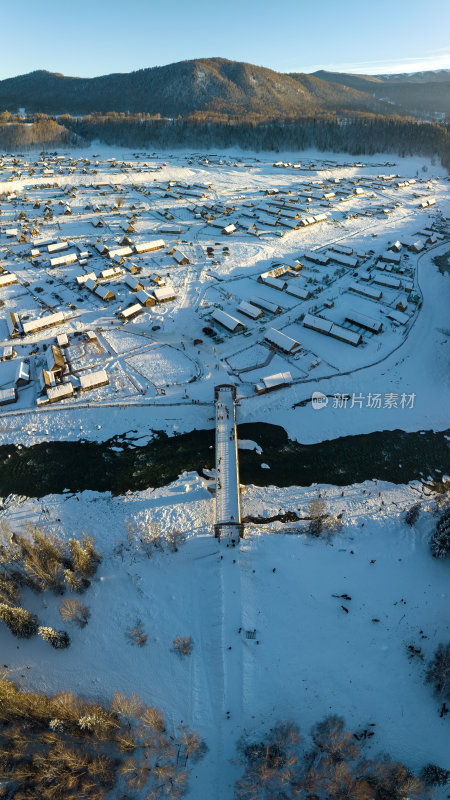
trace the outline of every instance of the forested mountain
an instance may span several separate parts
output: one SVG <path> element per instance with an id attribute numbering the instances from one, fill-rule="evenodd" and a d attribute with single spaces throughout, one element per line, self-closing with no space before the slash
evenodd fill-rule
<path id="1" fill-rule="evenodd" d="M 385 75 L 372 76 L 330 72 L 321 70 L 313 74 L 318 78 L 328 83 L 359 90 L 381 101 L 388 102 L 395 105 L 397 111 L 401 109 L 418 116 L 442 114 L 450 115 L 450 70 L 429 71 L 409 74 Z"/>
<path id="2" fill-rule="evenodd" d="M 166 66 L 139 70 L 131 73 L 106 75 L 94 78 L 74 78 L 44 71 L 39 71 L 0 81 L 0 110 L 15 111 L 22 106 L 28 112 L 83 114 L 109 111 L 139 113 L 169 117 L 187 116 L 196 112 L 219 114 L 230 117 L 250 114 L 272 119 L 299 116 L 332 111 L 350 111 L 389 113 L 389 106 L 376 100 L 370 93 L 358 91 L 357 87 L 337 86 L 318 77 L 304 74 L 287 75 L 246 63 L 217 58 L 177 62 Z"/>
<path id="3" fill-rule="evenodd" d="M 312 75 L 297 73 L 288 75 L 246 63 L 217 58 L 185 61 L 123 74 L 112 74 L 94 78 L 78 78 L 40 71 L 0 81 L 0 144 L 7 150 L 42 143 L 101 141 L 129 146 L 155 147 L 187 146 L 226 147 L 238 144 L 245 148 L 274 150 L 297 150 L 307 147 L 360 154 L 380 152 L 416 153 L 439 156 L 446 167 L 450 166 L 449 125 L 418 122 L 411 110 L 420 117 L 446 108 L 450 114 L 449 74 L 444 71 L 393 76 L 369 76 L 322 72 Z M 19 108 L 26 108 L 25 120 L 14 116 Z"/>

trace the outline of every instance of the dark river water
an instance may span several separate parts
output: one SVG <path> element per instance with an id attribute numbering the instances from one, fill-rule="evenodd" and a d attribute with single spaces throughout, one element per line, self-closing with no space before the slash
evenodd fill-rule
<path id="1" fill-rule="evenodd" d="M 85 441 L 41 443 L 28 448 L 12 445 L 0 445 L 0 496 L 5 497 L 11 493 L 37 497 L 66 490 L 77 492 L 85 490 L 108 491 L 117 494 L 165 485 L 185 470 L 195 470 L 201 473 L 202 469 L 214 467 L 214 429 L 196 431 L 171 437 L 159 432 L 144 446 L 134 445 L 133 436 L 138 442 L 138 431 L 131 431 L 102 443 Z M 422 478 L 439 481 L 445 473 L 450 475 L 449 431 L 436 433 L 429 431 L 408 433 L 398 430 L 344 437 L 309 445 L 304 445 L 290 440 L 282 427 L 263 423 L 248 423 L 238 426 L 239 439 L 252 439 L 262 447 L 262 455 L 246 450 L 240 450 L 240 480 L 244 484 L 288 486 L 292 485 L 307 486 L 317 482 L 344 485 L 375 478 L 400 483 Z M 261 468 L 263 463 L 269 464 L 270 469 Z"/>

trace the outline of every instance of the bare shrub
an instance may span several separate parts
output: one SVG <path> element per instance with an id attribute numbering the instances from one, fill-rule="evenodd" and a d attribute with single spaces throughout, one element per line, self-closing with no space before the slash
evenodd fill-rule
<path id="1" fill-rule="evenodd" d="M 90 612 L 87 606 L 86 606 L 77 600 L 72 598 L 70 599 L 65 599 L 60 606 L 59 611 L 61 617 L 64 622 L 72 622 L 76 624 L 82 629 L 88 622 L 90 616 Z"/>
<path id="2" fill-rule="evenodd" d="M 308 506 L 308 516 L 314 519 L 320 518 L 324 516 L 326 512 L 326 504 L 323 498 L 318 497 L 311 500 Z"/>
<path id="3" fill-rule="evenodd" d="M 392 761 L 386 756 L 370 760 L 362 758 L 360 746 L 355 743 L 353 734 L 345 730 L 344 722 L 340 717 L 330 716 L 314 726 L 311 732 L 312 745 L 302 740 L 298 728 L 294 723 L 278 724 L 260 741 L 252 742 L 242 739 L 239 745 L 240 760 L 246 769 L 236 785 L 236 797 L 242 800 L 256 800 L 260 798 L 291 798 L 296 797 L 329 800 L 402 800 L 423 797 L 423 785 L 403 764 Z"/>
<path id="4" fill-rule="evenodd" d="M 146 644 L 147 640 L 147 635 L 144 630 L 142 622 L 138 619 L 133 626 L 127 629 L 126 635 L 129 640 L 132 644 L 136 644 L 137 646 L 142 647 Z"/>
<path id="5" fill-rule="evenodd" d="M 11 574 L 13 568 L 17 574 L 21 574 L 24 581 L 37 591 L 53 590 L 61 591 L 62 579 L 61 563 L 63 559 L 63 546 L 54 533 L 26 522 L 22 533 L 14 533 L 8 526 L 2 525 L 0 532 L 0 560 Z"/>
<path id="6" fill-rule="evenodd" d="M 309 503 L 308 510 L 308 515 L 310 518 L 309 533 L 317 538 L 322 533 L 323 527 L 323 520 L 325 513 L 325 503 L 323 499 L 319 498 L 315 498 Z"/>
<path id="7" fill-rule="evenodd" d="M 136 549 L 141 550 L 147 557 L 151 557 L 154 553 L 168 551 L 175 554 L 186 541 L 186 536 L 184 532 L 176 529 L 162 530 L 158 522 L 146 515 L 144 518 L 127 522 L 127 546 L 131 548 L 132 544 Z"/>
<path id="8" fill-rule="evenodd" d="M 22 692 L 10 681 L 0 678 L 0 718 L 3 724 L 0 728 L 0 753 L 10 753 L 10 757 L 0 758 L 0 775 L 1 797 L 20 798 L 40 797 L 44 800 L 105 800 L 115 781 L 117 770 L 113 754 L 103 752 L 103 743 L 94 732 L 84 733 L 75 723 L 77 718 L 76 713 L 88 711 L 90 706 L 66 692 L 71 701 L 66 703 L 62 695 L 50 697 L 33 692 Z"/>
<path id="9" fill-rule="evenodd" d="M 148 518 L 132 522 L 128 522 L 127 529 L 127 541 L 129 546 L 133 543 L 136 548 L 143 551 L 148 558 L 155 552 L 158 551 L 162 552 L 164 548 L 164 538 L 157 523 Z"/>
<path id="10" fill-rule="evenodd" d="M 94 538 L 84 533 L 81 540 L 69 539 L 69 544 L 73 565 L 73 570 L 78 573 L 84 578 L 91 578 L 95 573 L 101 560 L 101 558 L 94 545 Z"/>
<path id="11" fill-rule="evenodd" d="M 176 636 L 173 642 L 173 650 L 181 657 L 185 656 L 190 655 L 193 649 L 193 641 L 191 637 L 185 636 Z"/>
<path id="12" fill-rule="evenodd" d="M 330 715 L 320 722 L 313 726 L 311 733 L 311 737 L 316 749 L 325 754 L 334 762 L 344 761 L 356 758 L 358 755 L 358 749 L 353 740 L 352 734 L 344 729 L 344 721 L 341 717 L 334 715 Z"/>
<path id="13" fill-rule="evenodd" d="M 4 571 L 0 570 L 0 603 L 5 603 L 10 605 L 14 605 L 20 600 L 20 591 L 16 582 Z"/>
<path id="14" fill-rule="evenodd" d="M 64 559 L 64 546 L 53 531 L 26 523 L 25 528 L 28 536 L 16 535 L 15 539 L 20 548 L 22 561 L 26 576 L 34 588 L 40 591 L 52 590 L 57 592 L 63 589 L 63 578 L 62 563 Z"/>
<path id="15" fill-rule="evenodd" d="M 81 540 L 70 539 L 68 545 L 59 538 L 54 531 L 26 522 L 21 532 L 13 532 L 9 526 L 2 523 L 0 527 L 0 562 L 3 566 L 0 579 L 0 592 L 3 585 L 6 590 L 6 580 L 14 583 L 17 588 L 22 584 L 30 586 L 33 590 L 41 592 L 51 590 L 62 594 L 67 584 L 73 591 L 83 592 L 89 585 L 88 577 L 94 574 L 101 559 L 95 548 L 93 538 L 84 534 Z"/>
<path id="16" fill-rule="evenodd" d="M 174 529 L 175 530 L 170 530 L 165 533 L 165 539 L 167 543 L 169 551 L 174 553 L 178 552 L 179 548 L 185 543 L 186 539 L 186 535 L 181 531 Z"/>
<path id="17" fill-rule="evenodd" d="M 282 797 L 284 793 L 289 787 L 289 777 L 293 777 L 298 772 L 300 755 L 299 750 L 300 736 L 298 727 L 292 722 L 277 724 L 262 741 L 248 742 L 242 739 L 239 745 L 241 760 L 245 766 L 244 776 L 236 783 L 236 798 Z"/>
<path id="18" fill-rule="evenodd" d="M 183 749 L 184 763 L 187 764 L 189 758 L 191 762 L 196 763 L 203 758 L 207 751 L 206 743 L 201 739 L 198 733 L 190 731 L 184 727 L 182 727 L 182 734 L 180 742 Z"/>

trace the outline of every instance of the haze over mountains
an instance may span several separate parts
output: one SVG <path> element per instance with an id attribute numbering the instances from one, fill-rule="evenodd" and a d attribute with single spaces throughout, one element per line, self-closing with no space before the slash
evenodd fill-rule
<path id="1" fill-rule="evenodd" d="M 315 76 L 327 82 L 352 88 L 364 93 L 371 95 L 381 101 L 387 102 L 418 116 L 438 114 L 450 114 L 450 70 L 427 71 L 409 74 L 399 74 L 370 76 L 331 72 L 321 70 L 314 73 Z"/>
<path id="2" fill-rule="evenodd" d="M 174 63 L 166 66 L 144 69 L 129 73 L 118 73 L 92 78 L 69 77 L 41 70 L 0 81 L 0 109 L 14 112 L 19 108 L 25 108 L 27 112 L 40 112 L 50 114 L 86 114 L 94 112 L 122 112 L 145 113 L 167 117 L 188 116 L 193 113 L 218 114 L 227 116 L 254 115 L 273 119 L 336 112 L 368 112 L 386 115 L 411 113 L 419 116 L 450 113 L 450 71 L 442 70 L 411 75 L 368 76 L 319 71 L 312 75 L 301 73 L 285 74 L 246 63 L 219 58 L 208 58 Z"/>

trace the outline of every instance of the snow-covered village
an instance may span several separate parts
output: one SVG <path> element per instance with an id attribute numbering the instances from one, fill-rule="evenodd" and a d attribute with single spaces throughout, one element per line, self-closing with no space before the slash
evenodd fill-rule
<path id="1" fill-rule="evenodd" d="M 195 800 L 440 800 L 450 798 L 450 533 L 449 384 L 450 188 L 446 107 L 450 73 L 442 60 L 428 70 L 372 67 L 364 67 L 294 74 L 216 58 L 78 80 L 42 70 L 19 76 L 13 66 L 0 75 L 0 799 L 146 800 L 189 797 Z M 293 79 L 301 80 L 303 111 L 289 112 L 289 125 L 303 127 L 304 147 L 272 143 L 282 112 L 260 110 L 295 94 Z M 181 87 L 186 63 L 193 72 L 192 109 L 175 114 L 167 98 L 182 102 L 163 70 L 175 69 Z M 243 91 L 236 74 L 244 70 L 247 108 L 227 83 L 228 119 L 216 93 L 205 107 L 199 100 L 231 65 L 226 78 Z M 142 107 L 146 77 L 160 105 Z M 116 81 L 131 110 L 110 103 Z M 369 143 L 347 143 L 365 125 Z M 327 113 L 327 147 L 319 133 Z M 174 144 L 161 147 L 162 130 Z M 222 146 L 231 129 L 236 140 Z M 123 145 L 124 134 L 139 143 Z"/>

